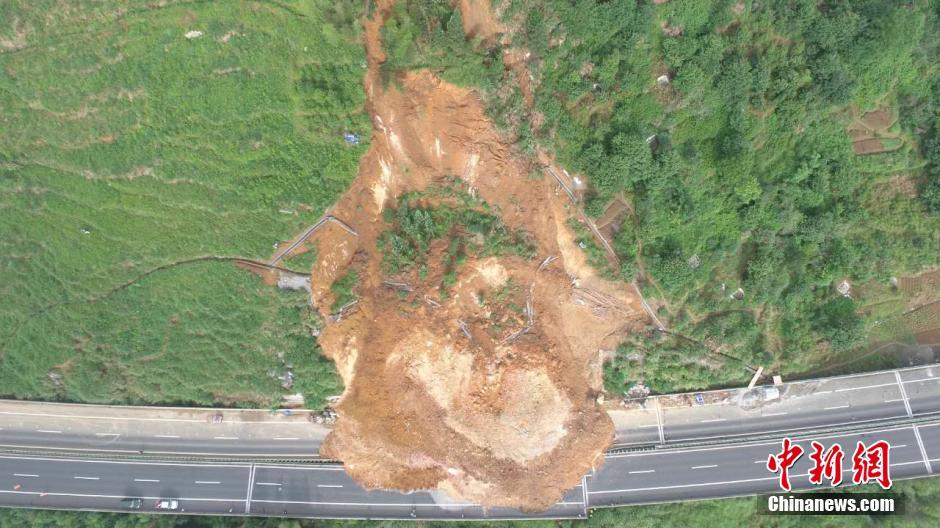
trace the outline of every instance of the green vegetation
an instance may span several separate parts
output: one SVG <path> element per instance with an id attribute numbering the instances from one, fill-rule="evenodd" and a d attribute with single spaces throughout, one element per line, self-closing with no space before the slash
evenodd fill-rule
<path id="1" fill-rule="evenodd" d="M 173 263 L 208 254 L 267 259 L 274 241 L 287 239 L 315 220 L 351 181 L 366 145 L 347 146 L 341 134 L 353 130 L 367 143 L 369 128 L 361 85 L 364 63 L 356 1 L 311 1 L 188 3 L 133 1 L 76 1 L 66 9 L 52 0 L 6 1 L 0 23 L 0 236 L 0 390 L 3 396 L 95 402 L 256 405 L 274 404 L 285 391 L 266 373 L 292 363 L 296 386 L 314 407 L 342 388 L 330 362 L 322 359 L 302 321 L 309 319 L 304 295 L 267 288 L 254 276 L 222 262 Z"/>
<path id="2" fill-rule="evenodd" d="M 427 258 L 432 242 L 446 237 L 449 243 L 443 253 L 442 262 L 444 291 L 456 281 L 456 266 L 463 263 L 468 255 L 483 257 L 511 254 L 531 258 L 534 254 L 534 247 L 525 233 L 512 230 L 503 223 L 499 216 L 491 213 L 487 204 L 451 187 L 441 187 L 422 193 L 408 193 L 400 196 L 397 208 L 386 208 L 383 212 L 385 221 L 393 227 L 380 236 L 378 244 L 383 254 L 383 266 L 387 274 L 394 275 L 407 271 L 417 264 L 421 265 L 419 275 L 423 280 L 427 273 Z M 420 204 L 428 197 L 447 201 L 432 207 Z"/>
<path id="3" fill-rule="evenodd" d="M 359 279 L 358 273 L 354 271 L 349 271 L 331 285 L 331 291 L 335 299 L 331 308 L 332 312 L 337 312 L 342 308 L 357 299 L 358 297 L 354 292 L 355 287 L 358 285 Z"/>
<path id="4" fill-rule="evenodd" d="M 524 106 L 514 69 L 504 67 L 500 45 L 461 41 L 454 36 L 459 15 L 444 4 L 422 9 L 414 2 L 400 2 L 384 37 L 395 50 L 390 69 L 432 67 L 446 79 L 480 89 L 496 122 L 515 134 L 522 153 L 536 143 L 555 154 L 567 169 L 583 173 L 590 183 L 584 210 L 598 216 L 613 197 L 622 193 L 632 202 L 636 220 L 627 219 L 612 243 L 625 264 L 620 274 L 626 281 L 638 276 L 647 296 L 658 301 L 660 316 L 674 333 L 638 336 L 624 345 L 608 371 L 607 388 L 620 392 L 626 383 L 643 380 L 656 391 L 665 392 L 747 381 L 747 365 L 763 365 L 783 374 L 805 373 L 854 358 L 875 339 L 889 338 L 869 308 L 885 299 L 844 299 L 834 289 L 845 278 L 857 289 L 937 265 L 940 248 L 940 140 L 938 134 L 940 22 L 931 2 L 841 1 L 743 2 L 727 1 L 650 3 L 546 0 L 513 0 L 503 14 L 513 53 L 531 53 L 525 64 L 533 78 L 533 107 Z M 847 129 L 854 117 L 882 107 L 900 118 L 880 141 L 891 152 L 856 156 Z M 913 198 L 897 184 L 899 177 L 917 192 Z M 644 361 L 626 360 L 638 352 Z"/>
<path id="5" fill-rule="evenodd" d="M 341 521 L 195 516 L 141 515 L 83 512 L 63 512 L 0 508 L 0 528 L 19 528 L 25 526 L 33 528 L 276 528 L 482 528 L 618 528 L 626 526 L 634 528 L 679 528 L 703 526 L 718 528 L 748 526 L 771 528 L 821 527 L 832 528 L 867 526 L 882 526 L 886 528 L 911 528 L 937 525 L 940 521 L 940 478 L 895 482 L 892 492 L 904 495 L 905 515 L 889 516 L 768 516 L 760 513 L 759 498 L 741 498 L 594 510 L 587 520 L 499 522 L 495 521 L 453 522 L 365 521 Z M 881 489 L 876 487 L 849 488 L 846 492 L 874 492 Z"/>

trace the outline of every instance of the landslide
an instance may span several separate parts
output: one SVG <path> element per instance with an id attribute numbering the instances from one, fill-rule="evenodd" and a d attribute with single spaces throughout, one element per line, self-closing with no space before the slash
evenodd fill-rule
<path id="1" fill-rule="evenodd" d="M 373 138 L 356 180 L 329 213 L 351 225 L 357 234 L 336 228 L 323 228 L 310 239 L 319 249 L 311 272 L 312 300 L 327 323 L 318 339 L 324 353 L 335 361 L 347 388 L 336 406 L 338 421 L 321 449 L 322 455 L 343 461 L 348 473 L 365 487 L 402 490 L 437 489 L 456 499 L 533 511 L 548 508 L 603 460 L 603 452 L 613 439 L 613 424 L 600 405 L 602 351 L 609 351 L 644 320 L 642 309 L 626 285 L 600 279 L 588 265 L 566 223 L 573 213 L 550 177 L 531 178 L 532 162 L 518 156 L 485 115 L 483 105 L 471 91 L 448 84 L 427 71 L 407 72 L 385 85 L 378 70 L 385 58 L 379 33 L 390 4 L 381 2 L 365 26 L 368 69 L 364 83 L 373 124 Z M 409 211 L 417 218 L 441 218 L 442 207 L 498 218 L 498 230 L 475 230 L 453 223 L 423 242 L 414 265 L 389 265 L 389 240 Z M 336 314 L 331 284 L 352 270 L 356 271 L 358 303 Z M 493 240 L 508 233 L 522 241 L 508 248 Z"/>

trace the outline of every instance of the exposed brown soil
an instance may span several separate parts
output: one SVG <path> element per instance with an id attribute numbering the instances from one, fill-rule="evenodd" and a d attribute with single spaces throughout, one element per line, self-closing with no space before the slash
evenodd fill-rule
<path id="1" fill-rule="evenodd" d="M 856 155 L 862 155 L 877 154 L 897 149 L 886 148 L 880 138 L 871 138 L 869 139 L 861 139 L 853 141 L 853 150 Z"/>
<path id="2" fill-rule="evenodd" d="M 889 107 L 882 107 L 877 110 L 863 114 L 860 119 L 863 124 L 872 130 L 883 133 L 887 131 L 890 126 L 894 124 L 895 119 Z"/>
<path id="3" fill-rule="evenodd" d="M 882 107 L 877 110 L 860 115 L 858 110 L 853 104 L 850 108 L 852 119 L 847 128 L 853 146 L 853 150 L 856 155 L 870 155 L 893 151 L 900 148 L 901 144 L 891 148 L 886 147 L 882 139 L 896 139 L 899 135 L 889 132 L 889 128 L 895 123 L 896 117 L 889 107 Z"/>
<path id="4" fill-rule="evenodd" d="M 492 9 L 490 0 L 459 0 L 458 4 L 465 33 L 469 38 L 478 37 L 482 38 L 487 45 L 492 45 L 496 43 L 498 35 L 505 32 L 505 29 Z"/>
<path id="5" fill-rule="evenodd" d="M 627 200 L 621 196 L 617 196 L 607 205 L 603 213 L 596 221 L 597 227 L 606 238 L 611 239 L 618 232 L 625 218 L 632 213 L 632 208 Z"/>
<path id="6" fill-rule="evenodd" d="M 517 156 L 486 117 L 483 106 L 473 92 L 448 84 L 426 71 L 408 72 L 385 87 L 378 72 L 384 58 L 379 32 L 391 2 L 382 2 L 364 26 L 369 70 L 364 83 L 374 127 L 371 147 L 362 160 L 358 177 L 330 212 L 352 226 L 358 237 L 334 227 L 321 229 L 311 237 L 319 251 L 311 273 L 313 303 L 328 322 L 318 339 L 324 353 L 335 361 L 347 388 L 336 406 L 337 424 L 323 445 L 322 455 L 342 460 L 351 476 L 366 487 L 404 490 L 435 489 L 488 506 L 508 506 L 530 511 L 548 508 L 603 459 L 603 451 L 613 439 L 613 423 L 596 401 L 602 389 L 600 351 L 616 346 L 624 334 L 644 324 L 646 316 L 629 285 L 601 280 L 588 265 L 566 224 L 571 206 L 552 178 L 529 179 L 530 162 Z M 390 226 L 383 221 L 382 209 L 395 205 L 400 194 L 442 185 L 455 177 L 471 193 L 487 203 L 509 228 L 527 232 L 537 252 L 535 258 L 507 257 L 469 258 L 456 269 L 456 281 L 446 296 L 441 293 L 442 260 L 446 239 L 430 244 L 426 275 L 410 270 L 392 278 L 384 275 L 377 240 Z M 356 309 L 332 321 L 330 284 L 348 271 L 353 265 L 360 276 Z M 388 286 L 385 281 L 408 284 L 408 289 Z"/>

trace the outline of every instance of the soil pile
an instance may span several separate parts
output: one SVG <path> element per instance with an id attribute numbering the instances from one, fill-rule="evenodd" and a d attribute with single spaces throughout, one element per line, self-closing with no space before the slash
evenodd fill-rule
<path id="1" fill-rule="evenodd" d="M 379 32 L 389 7 L 382 4 L 365 26 L 369 67 L 365 83 L 374 130 L 371 147 L 361 162 L 359 176 L 329 213 L 350 225 L 356 234 L 332 224 L 319 230 L 309 240 L 317 245 L 317 259 L 311 272 L 312 300 L 327 322 L 319 338 L 323 352 L 335 361 L 347 388 L 336 408 L 339 420 L 322 448 L 322 455 L 343 461 L 351 476 L 367 487 L 404 490 L 435 489 L 488 506 L 509 506 L 531 511 L 549 507 L 602 460 L 602 452 L 614 438 L 611 420 L 597 402 L 601 389 L 601 350 L 610 350 L 646 318 L 627 285 L 602 280 L 588 267 L 566 224 L 569 214 L 567 199 L 550 177 L 530 178 L 533 164 L 517 156 L 494 128 L 474 94 L 423 71 L 406 73 L 385 86 L 378 71 L 383 58 Z M 378 246 L 381 236 L 393 226 L 383 218 L 383 209 L 397 207 L 400 195 L 443 187 L 456 188 L 487 204 L 489 213 L 498 215 L 507 228 L 525 234 L 532 251 L 527 255 L 486 256 L 472 252 L 447 270 L 442 264 L 454 238 L 443 237 L 429 243 L 421 271 L 415 266 L 390 275 Z M 352 269 L 358 274 L 357 303 L 339 314 L 331 313 L 334 301 L 330 285 Z M 449 200 L 431 192 L 421 196 L 422 205 L 430 207 Z M 445 292 L 441 281 L 445 273 L 451 274 Z"/>

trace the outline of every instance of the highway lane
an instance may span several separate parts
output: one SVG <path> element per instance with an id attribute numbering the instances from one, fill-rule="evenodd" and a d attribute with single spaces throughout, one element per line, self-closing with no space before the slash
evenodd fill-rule
<path id="1" fill-rule="evenodd" d="M 331 518 L 499 519 L 584 517 L 590 508 L 632 504 L 757 494 L 777 491 L 777 477 L 765 469 L 767 456 L 780 450 L 780 436 L 831 427 L 864 425 L 866 431 L 818 434 L 814 438 L 826 444 L 839 442 L 850 458 L 856 441 L 889 440 L 893 446 L 891 459 L 893 478 L 932 475 L 934 466 L 940 467 L 940 416 L 937 423 L 900 424 L 896 421 L 940 414 L 940 365 L 785 384 L 778 399 L 763 399 L 761 391 L 732 390 L 704 393 L 705 404 L 697 405 L 689 394 L 649 399 L 647 406 L 627 410 L 626 437 L 661 446 L 644 451 L 609 454 L 607 460 L 551 509 L 535 515 L 508 509 L 488 509 L 451 499 L 442 492 L 403 493 L 365 490 L 350 479 L 341 466 L 331 464 L 211 463 L 172 461 L 182 453 L 195 452 L 224 456 L 239 454 L 294 456 L 307 451 L 321 432 L 298 421 L 285 423 L 266 414 L 249 416 L 273 423 L 207 423 L 203 417 L 143 419 L 136 413 L 127 422 L 102 415 L 82 425 L 82 419 L 51 411 L 18 413 L 10 402 L 0 402 L 0 444 L 77 450 L 70 459 L 38 455 L 0 454 L 0 505 L 76 509 L 122 510 L 121 499 L 134 496 L 144 499 L 143 511 L 151 511 L 158 498 L 178 498 L 185 513 L 200 513 Z M 149 454 L 164 451 L 163 461 L 81 459 L 82 449 L 133 455 L 143 449 Z M 676 442 L 726 441 L 752 434 L 767 434 L 772 438 L 720 445 L 680 446 Z M 790 471 L 796 489 L 807 488 L 808 453 Z M 287 440 L 278 435 L 299 431 Z"/>
<path id="2" fill-rule="evenodd" d="M 339 464 L 282 465 L 196 463 L 163 463 L 7 456 L 0 456 L 0 505 L 73 509 L 126 510 L 121 500 L 127 498 L 140 498 L 145 501 L 140 511 L 154 512 L 156 500 L 163 498 L 179 499 L 182 513 L 201 513 L 332 518 L 400 518 L 433 519 L 493 518 L 508 519 L 537 518 L 576 518 L 586 515 L 585 493 L 580 485 L 570 490 L 558 504 L 546 511 L 533 514 L 504 508 L 484 509 L 478 505 L 451 499 L 441 492 L 403 493 L 379 490 L 365 490 L 350 478 Z"/>
<path id="3" fill-rule="evenodd" d="M 705 404 L 696 404 L 692 394 L 648 398 L 646 402 L 628 409 L 610 411 L 617 427 L 616 446 L 632 446 L 700 441 L 769 434 L 785 431 L 810 430 L 888 421 L 907 417 L 940 414 L 940 365 L 792 382 L 774 388 L 780 393 L 778 398 L 766 398 L 768 387 L 758 387 L 751 391 L 740 389 L 702 392 Z"/>
<path id="4" fill-rule="evenodd" d="M 589 507 L 599 507 L 760 494 L 780 491 L 777 476 L 766 469 L 767 456 L 781 451 L 781 440 L 734 445 L 681 449 L 665 449 L 609 456 L 604 466 L 587 478 Z M 847 453 L 843 468 L 843 485 L 851 483 L 851 456 L 858 441 L 868 443 L 886 439 L 892 446 L 890 457 L 892 478 L 898 479 L 933 474 L 931 465 L 940 458 L 940 424 L 916 428 L 923 442 L 918 440 L 914 426 L 875 429 L 869 432 L 826 435 L 796 441 L 807 451 L 789 472 L 794 490 L 813 488 L 808 481 L 808 472 L 811 466 L 809 442 L 814 439 L 827 447 L 838 442 Z"/>
<path id="5" fill-rule="evenodd" d="M 767 398 L 767 387 L 702 392 L 705 403 L 698 406 L 692 393 L 648 398 L 642 405 L 609 409 L 618 431 L 615 447 L 691 442 L 870 423 L 912 416 L 940 415 L 940 365 L 793 382 L 777 387 L 779 398 Z M 299 458 L 315 457 L 329 429 L 311 422 L 308 411 L 297 412 L 295 416 L 272 415 L 271 411 L 245 411 L 206 409 L 143 408 L 0 401 L 0 447 L 6 448 L 90 451 L 130 454 L 142 451 L 149 455 L 171 455 Z M 224 413 L 223 423 L 212 423 L 209 418 Z"/>
<path id="6" fill-rule="evenodd" d="M 575 518 L 585 516 L 590 508 L 768 493 L 778 491 L 778 477 L 765 468 L 767 457 L 780 451 L 780 439 L 729 445 L 657 449 L 612 455 L 550 510 L 535 515 L 508 509 L 484 509 L 474 504 L 451 499 L 441 492 L 400 493 L 389 491 L 367 491 L 350 479 L 340 465 L 219 464 L 215 463 L 166 463 L 75 459 L 6 455 L 0 456 L 0 505 L 56 508 L 122 510 L 121 498 L 137 496 L 146 500 L 141 511 L 154 511 L 153 504 L 159 498 L 178 498 L 184 513 L 202 513 L 330 518 L 499 519 L 540 518 Z M 794 489 L 808 489 L 809 441 L 814 439 L 828 446 L 838 442 L 846 453 L 844 483 L 851 482 L 851 455 L 857 441 L 888 440 L 892 446 L 890 460 L 893 479 L 930 475 L 934 464 L 940 464 L 940 422 L 928 424 L 874 428 L 864 432 L 823 435 L 797 440 L 807 451 L 790 471 Z"/>
<path id="7" fill-rule="evenodd" d="M 0 432 L 0 447 L 24 449 L 86 452 L 90 451 L 127 454 L 172 455 L 259 458 L 265 457 L 298 459 L 305 458 L 318 459 L 319 441 L 314 439 L 294 437 L 244 438 L 230 434 L 222 434 L 209 437 L 193 437 L 176 434 L 158 434 L 147 437 L 114 433 L 86 433 L 74 434 L 64 429 L 48 429 L 14 430 L 6 428 Z"/>
<path id="8" fill-rule="evenodd" d="M 252 410 L 108 406 L 0 400 L 0 447 L 8 448 L 89 451 L 129 454 L 144 451 L 148 454 L 206 455 L 254 457 L 305 458 L 318 456 L 319 446 L 330 429 L 312 421 L 312 411 L 273 412 L 269 410 Z"/>

